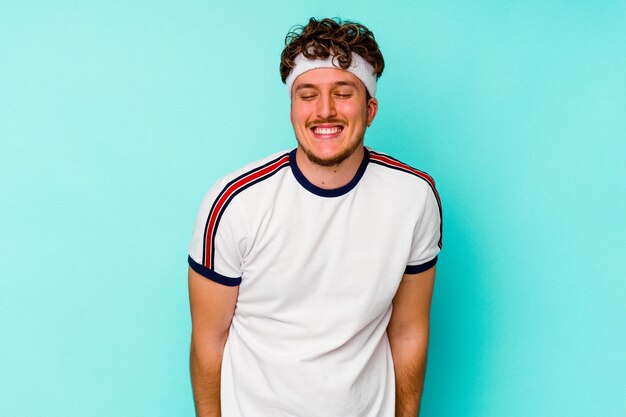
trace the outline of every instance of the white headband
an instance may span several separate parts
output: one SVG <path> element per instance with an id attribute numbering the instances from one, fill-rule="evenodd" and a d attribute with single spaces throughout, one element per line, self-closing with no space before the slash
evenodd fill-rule
<path id="1" fill-rule="evenodd" d="M 335 57 L 331 54 L 325 59 L 307 59 L 301 52 L 294 60 L 294 67 L 288 76 L 285 81 L 290 98 L 291 96 L 292 86 L 298 76 L 305 72 L 319 68 L 332 68 L 343 69 L 333 63 Z M 376 77 L 373 66 L 366 61 L 359 54 L 352 53 L 351 65 L 345 70 L 353 74 L 362 81 L 371 97 L 375 97 L 376 91 Z"/>

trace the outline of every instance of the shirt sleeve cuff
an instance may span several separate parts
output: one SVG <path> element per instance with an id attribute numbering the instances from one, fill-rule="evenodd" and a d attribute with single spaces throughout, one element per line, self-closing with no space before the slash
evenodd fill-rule
<path id="1" fill-rule="evenodd" d="M 188 262 L 191 269 L 202 276 L 220 284 L 228 286 L 237 286 L 241 284 L 242 278 L 241 277 L 235 278 L 225 276 L 218 273 L 208 268 L 203 265 L 196 262 L 188 255 Z"/>
<path id="2" fill-rule="evenodd" d="M 439 256 L 435 256 L 433 259 L 425 263 L 418 265 L 408 265 L 405 270 L 404 274 L 415 274 L 423 272 L 433 267 L 437 263 L 438 257 Z"/>

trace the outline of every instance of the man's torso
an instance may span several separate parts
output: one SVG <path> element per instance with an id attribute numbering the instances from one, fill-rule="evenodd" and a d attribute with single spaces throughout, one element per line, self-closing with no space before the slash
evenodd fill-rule
<path id="1" fill-rule="evenodd" d="M 423 218 L 425 203 L 434 192 L 428 178 L 380 154 L 366 151 L 366 158 L 352 183 L 337 190 L 322 190 L 309 183 L 295 165 L 293 155 L 277 154 L 228 176 L 209 193 L 201 219 L 206 218 L 202 250 L 192 244 L 191 253 L 225 277 L 241 277 L 238 300 L 224 354 L 222 370 L 222 417 L 241 416 L 325 416 L 394 416 L 394 380 L 392 359 L 385 331 L 391 314 L 391 303 L 407 265 L 415 262 L 415 232 Z M 423 255 L 425 263 L 436 257 L 438 250 Z"/>

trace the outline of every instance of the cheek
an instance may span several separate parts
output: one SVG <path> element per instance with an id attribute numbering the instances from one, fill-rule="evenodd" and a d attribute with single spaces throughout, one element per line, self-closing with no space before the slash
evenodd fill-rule
<path id="1" fill-rule="evenodd" d="M 295 125 L 296 124 L 304 123 L 307 121 L 307 117 L 308 113 L 304 109 L 300 108 L 293 108 L 293 106 L 290 112 L 290 117 L 291 123 Z"/>
<path id="2" fill-rule="evenodd" d="M 366 113 L 368 109 L 364 107 L 355 103 L 346 103 L 344 106 L 338 107 L 338 111 L 346 117 L 353 120 L 358 119 L 362 119 L 367 117 Z"/>
<path id="3" fill-rule="evenodd" d="M 292 123 L 292 124 L 298 119 L 297 114 L 298 116 L 298 107 L 296 106 L 292 103 L 291 107 L 290 108 L 290 119 Z"/>

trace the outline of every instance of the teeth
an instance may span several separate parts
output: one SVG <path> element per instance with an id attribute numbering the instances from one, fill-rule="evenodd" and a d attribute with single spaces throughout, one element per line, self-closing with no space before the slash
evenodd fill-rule
<path id="1" fill-rule="evenodd" d="M 339 133 L 342 129 L 339 127 L 325 128 L 317 127 L 313 129 L 316 134 L 325 135 L 331 135 Z"/>

